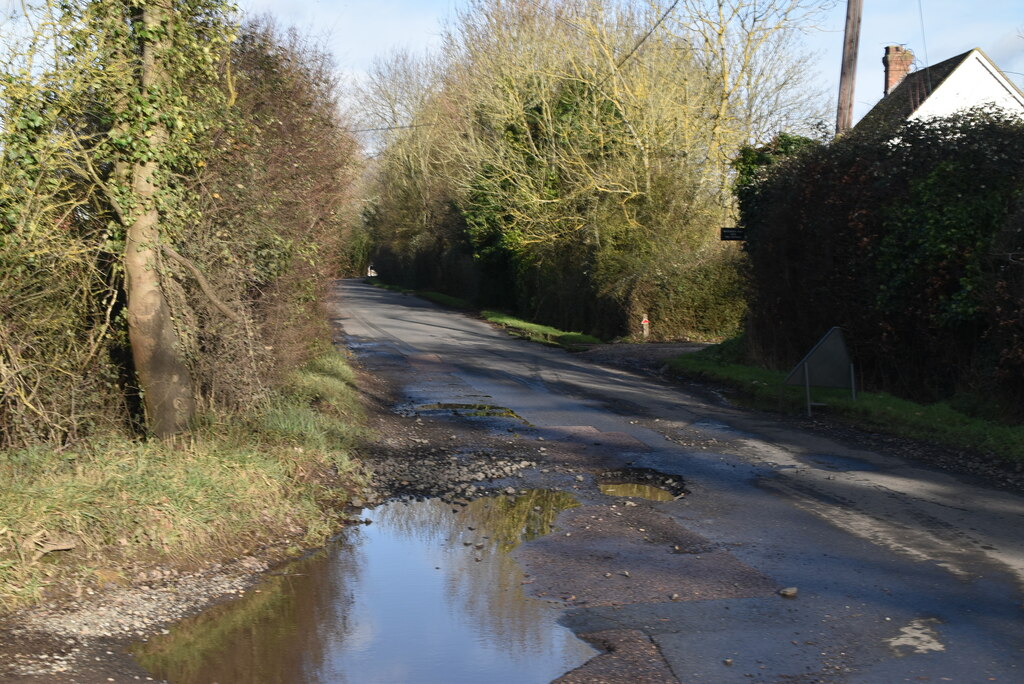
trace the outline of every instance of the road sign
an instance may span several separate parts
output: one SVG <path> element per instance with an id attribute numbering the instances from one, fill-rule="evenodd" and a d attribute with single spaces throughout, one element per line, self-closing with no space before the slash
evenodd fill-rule
<path id="1" fill-rule="evenodd" d="M 720 230 L 720 239 L 723 241 L 742 241 L 746 240 L 746 229 L 737 227 L 722 227 Z"/>
<path id="2" fill-rule="evenodd" d="M 856 400 L 856 386 L 854 368 L 842 331 L 839 327 L 832 327 L 811 350 L 793 369 L 784 381 L 785 385 L 805 385 L 808 417 L 812 415 L 811 386 L 842 388 L 850 388 L 852 398 Z"/>

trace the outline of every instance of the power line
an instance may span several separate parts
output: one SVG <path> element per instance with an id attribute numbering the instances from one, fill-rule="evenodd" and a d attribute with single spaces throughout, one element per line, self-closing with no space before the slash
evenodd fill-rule
<path id="1" fill-rule="evenodd" d="M 343 129 L 343 132 L 348 133 L 380 132 L 404 129 L 409 129 L 423 127 L 431 127 L 437 125 L 436 123 L 422 123 L 420 124 L 400 125 L 358 129 Z"/>
<path id="2" fill-rule="evenodd" d="M 680 0 L 676 0 L 661 16 L 634 47 L 622 59 L 615 67 L 615 72 L 644 44 L 675 8 L 679 3 Z"/>
<path id="3" fill-rule="evenodd" d="M 542 5 L 540 0 L 527 0 L 540 11 L 550 16 L 557 21 L 576 31 L 585 37 L 592 38 L 606 48 L 614 50 L 613 46 L 582 25 L 563 16 L 557 13 L 550 8 Z M 645 37 L 631 50 L 630 55 L 627 55 L 626 59 L 635 52 L 665 17 L 663 16 L 651 29 Z M 666 12 L 666 15 L 673 10 L 678 1 Z M 623 60 L 614 68 L 618 69 L 625 60 Z M 643 62 L 637 57 L 637 61 Z"/>
<path id="4" fill-rule="evenodd" d="M 925 74 L 927 82 L 928 94 L 930 96 L 932 92 L 931 73 L 927 70 L 930 66 L 930 61 L 928 55 L 925 26 L 924 21 L 923 4 L 923 0 L 918 0 L 920 27 L 921 25 L 922 41 L 922 46 L 924 51 L 925 63 Z"/>
<path id="5" fill-rule="evenodd" d="M 637 51 L 650 37 L 654 32 L 665 20 L 674 9 L 679 4 L 680 0 L 675 0 L 671 6 L 667 9 L 634 46 L 615 66 L 611 73 L 607 76 L 598 84 L 598 88 L 621 68 Z"/>

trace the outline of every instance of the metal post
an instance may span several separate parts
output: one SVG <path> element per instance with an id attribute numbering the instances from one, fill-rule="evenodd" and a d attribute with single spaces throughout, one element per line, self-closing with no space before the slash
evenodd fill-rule
<path id="1" fill-rule="evenodd" d="M 805 385 L 807 409 L 808 417 L 812 417 L 811 395 L 808 363 L 803 363 L 804 371 Z"/>

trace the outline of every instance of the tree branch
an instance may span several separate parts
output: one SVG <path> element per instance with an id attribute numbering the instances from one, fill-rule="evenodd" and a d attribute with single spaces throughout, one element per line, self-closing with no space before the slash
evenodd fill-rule
<path id="1" fill-rule="evenodd" d="M 167 244 L 162 244 L 161 247 L 165 255 L 166 255 L 187 269 L 193 276 L 198 283 L 200 288 L 213 305 L 222 313 L 231 320 L 239 324 L 243 323 L 242 317 L 228 307 L 216 296 L 210 284 L 202 273 L 194 263 L 179 253 Z"/>

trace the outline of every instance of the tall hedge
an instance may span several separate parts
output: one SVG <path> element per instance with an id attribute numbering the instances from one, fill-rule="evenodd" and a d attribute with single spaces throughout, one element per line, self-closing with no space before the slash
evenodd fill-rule
<path id="1" fill-rule="evenodd" d="M 1024 121 L 998 112 L 976 110 L 952 117 L 848 134 L 830 143 L 804 146 L 785 159 L 767 155 L 759 173 L 747 173 L 737 189 L 743 225 L 747 228 L 752 287 L 748 331 L 751 351 L 769 365 L 782 368 L 794 364 L 831 325 L 845 329 L 866 385 L 924 401 L 968 396 L 1006 417 L 1024 419 L 1024 228 Z"/>

